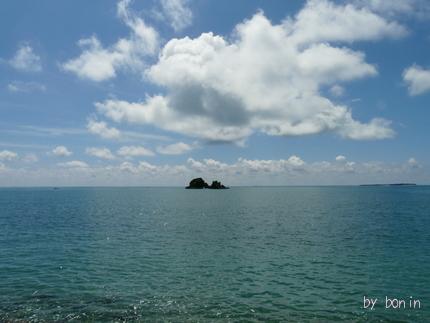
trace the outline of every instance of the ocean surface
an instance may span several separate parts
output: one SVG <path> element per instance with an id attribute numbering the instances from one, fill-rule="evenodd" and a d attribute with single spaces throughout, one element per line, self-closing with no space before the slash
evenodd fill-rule
<path id="1" fill-rule="evenodd" d="M 315 322 L 336 321 L 365 322 L 369 321 L 430 322 L 430 187 L 265 187 L 233 188 L 229 190 L 187 190 L 180 188 L 78 188 L 0 189 L 0 321 L 53 321 L 238 322 Z M 385 308 L 386 297 L 406 300 L 406 308 Z M 379 298 L 373 310 L 363 308 L 364 297 Z M 410 308 L 410 300 L 419 300 L 421 308 Z"/>

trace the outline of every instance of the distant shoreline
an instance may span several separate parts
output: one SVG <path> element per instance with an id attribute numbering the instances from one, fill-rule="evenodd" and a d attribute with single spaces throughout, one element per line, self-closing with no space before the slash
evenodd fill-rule
<path id="1" fill-rule="evenodd" d="M 394 183 L 390 184 L 362 184 L 358 186 L 419 186 L 415 183 Z"/>

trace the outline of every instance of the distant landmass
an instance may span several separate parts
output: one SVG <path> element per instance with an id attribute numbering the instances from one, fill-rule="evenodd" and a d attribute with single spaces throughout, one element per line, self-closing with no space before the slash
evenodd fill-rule
<path id="1" fill-rule="evenodd" d="M 228 189 L 228 187 L 224 186 L 221 182 L 217 181 L 213 181 L 211 185 L 207 184 L 202 178 L 196 178 L 192 180 L 186 188 L 187 189 Z"/>
<path id="2" fill-rule="evenodd" d="M 417 186 L 417 184 L 413 183 L 393 183 L 391 184 L 363 184 L 359 186 Z"/>

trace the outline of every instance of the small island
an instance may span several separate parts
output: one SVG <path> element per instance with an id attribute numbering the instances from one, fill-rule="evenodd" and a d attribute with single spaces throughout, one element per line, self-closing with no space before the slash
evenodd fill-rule
<path id="1" fill-rule="evenodd" d="M 192 180 L 186 188 L 187 189 L 228 189 L 229 187 L 224 186 L 221 182 L 217 181 L 213 181 L 211 185 L 207 184 L 202 178 L 196 178 Z"/>

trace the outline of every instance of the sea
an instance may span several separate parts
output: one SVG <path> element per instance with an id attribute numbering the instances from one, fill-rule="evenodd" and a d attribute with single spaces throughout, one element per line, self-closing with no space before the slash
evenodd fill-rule
<path id="1" fill-rule="evenodd" d="M 233 187 L 228 190 L 187 190 L 179 188 L 0 188 L 0 322 L 336 322 L 430 322 L 430 186 L 327 187 Z"/>

